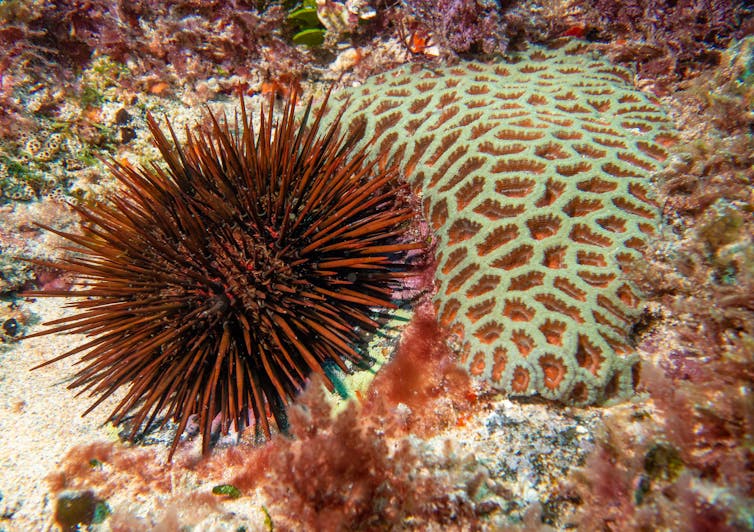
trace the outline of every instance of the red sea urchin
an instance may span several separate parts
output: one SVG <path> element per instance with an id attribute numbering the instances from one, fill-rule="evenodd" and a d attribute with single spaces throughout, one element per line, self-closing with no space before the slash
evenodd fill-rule
<path id="1" fill-rule="evenodd" d="M 71 297 L 78 313 L 46 324 L 52 327 L 29 336 L 62 332 L 87 334 L 91 339 L 42 365 L 82 353 L 84 365 L 71 385 L 98 397 L 86 414 L 122 385 L 130 388 L 110 416 L 116 425 L 134 411 L 132 438 L 151 425 L 160 414 L 179 423 L 170 453 L 171 457 L 191 416 L 196 414 L 207 453 L 214 419 L 220 414 L 224 433 L 232 424 L 240 430 L 252 418 L 269 438 L 269 414 L 281 429 L 286 426 L 285 405 L 300 389 L 313 371 L 324 375 L 323 362 L 332 361 L 347 372 L 346 360 L 358 364 L 367 361 L 356 345 L 379 326 L 373 310 L 393 308 L 392 295 L 403 286 L 400 279 L 412 274 L 411 252 L 424 246 L 409 234 L 414 213 L 407 184 L 399 179 L 397 168 L 367 161 L 369 146 L 355 147 L 364 130 L 356 123 L 347 134 L 340 134 L 340 117 L 323 126 L 324 102 L 310 124 L 311 100 L 300 122 L 294 118 L 298 95 L 293 93 L 279 116 L 274 114 L 272 100 L 256 132 L 241 100 L 241 120 L 233 128 L 210 113 L 207 128 L 196 127 L 182 147 L 168 122 L 172 145 L 151 115 L 147 122 L 167 168 L 155 164 L 138 170 L 114 161 L 108 166 L 124 190 L 109 203 L 76 208 L 83 222 L 81 235 L 49 229 L 75 244 L 76 256 L 50 265 L 78 275 L 83 285 L 74 290 L 29 293 L 36 296 Z"/>

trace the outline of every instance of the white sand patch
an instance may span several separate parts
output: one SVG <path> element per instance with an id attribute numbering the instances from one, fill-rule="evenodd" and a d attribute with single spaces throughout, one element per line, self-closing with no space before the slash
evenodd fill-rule
<path id="1" fill-rule="evenodd" d="M 46 367 L 31 371 L 32 367 L 61 354 L 83 340 L 84 336 L 60 334 L 24 340 L 0 355 L 0 449 L 0 512 L 6 516 L 12 512 L 12 521 L 0 522 L 0 528 L 10 524 L 10 530 L 41 530 L 50 522 L 54 507 L 46 479 L 72 447 L 80 444 L 108 440 L 109 436 L 105 423 L 118 398 L 111 397 L 85 417 L 80 416 L 93 401 L 88 395 L 76 396 L 76 392 L 66 388 L 76 370 L 74 366 L 76 358 L 61 361 Z M 31 310 L 47 321 L 61 317 L 74 311 L 63 308 L 64 299 L 38 299 L 30 305 Z M 41 324 L 33 327 L 31 332 L 43 329 Z"/>

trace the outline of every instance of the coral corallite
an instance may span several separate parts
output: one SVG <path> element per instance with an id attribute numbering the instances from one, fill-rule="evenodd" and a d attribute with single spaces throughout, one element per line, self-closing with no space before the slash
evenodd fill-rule
<path id="1" fill-rule="evenodd" d="M 322 106 L 311 121 L 311 101 L 300 122 L 294 119 L 295 93 L 276 117 L 271 101 L 256 132 L 241 101 L 241 123 L 233 128 L 210 114 L 206 127 L 189 131 L 182 147 L 169 124 L 172 144 L 150 115 L 149 126 L 165 164 L 137 169 L 113 161 L 109 169 L 122 186 L 122 193 L 107 203 L 76 207 L 83 221 L 81 234 L 54 231 L 75 244 L 77 254 L 51 265 L 79 276 L 83 285 L 71 291 L 32 292 L 28 295 L 77 298 L 69 304 L 79 312 L 50 323 L 50 327 L 30 337 L 59 332 L 87 334 L 89 340 L 42 365 L 82 353 L 82 368 L 70 386 L 98 397 L 87 413 L 123 385 L 129 388 L 110 416 L 115 425 L 134 412 L 132 438 L 157 419 L 174 419 L 179 425 L 169 454 L 173 455 L 181 434 L 195 414 L 203 439 L 203 452 L 208 452 L 213 425 L 219 415 L 222 430 L 245 427 L 252 420 L 269 437 L 269 415 L 281 429 L 286 425 L 285 406 L 314 372 L 327 376 L 322 366 L 331 361 L 347 372 L 352 364 L 369 362 L 358 347 L 365 335 L 378 329 L 379 312 L 394 307 L 393 298 L 404 277 L 412 275 L 411 256 L 425 245 L 410 236 L 415 214 L 407 184 L 399 179 L 396 166 L 385 168 L 366 162 L 369 146 L 355 147 L 364 130 L 340 135 L 339 119 L 321 127 Z"/>

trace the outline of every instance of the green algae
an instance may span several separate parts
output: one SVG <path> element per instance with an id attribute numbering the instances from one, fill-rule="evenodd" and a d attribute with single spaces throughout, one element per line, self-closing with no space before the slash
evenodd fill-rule
<path id="1" fill-rule="evenodd" d="M 222 495 L 227 497 L 233 499 L 239 498 L 242 494 L 240 490 L 234 486 L 229 484 L 223 484 L 212 487 L 212 493 L 216 495 Z"/>

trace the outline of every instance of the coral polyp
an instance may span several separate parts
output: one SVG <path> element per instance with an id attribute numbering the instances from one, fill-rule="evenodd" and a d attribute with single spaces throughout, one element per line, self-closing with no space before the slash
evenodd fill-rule
<path id="1" fill-rule="evenodd" d="M 123 191 L 108 202 L 76 207 L 84 228 L 78 234 L 49 229 L 73 243 L 76 253 L 49 265 L 77 275 L 82 283 L 74 289 L 31 293 L 37 296 L 71 297 L 75 314 L 46 324 L 50 327 L 31 336 L 63 332 L 87 334 L 89 340 L 42 365 L 82 354 L 83 366 L 70 386 L 97 397 L 87 413 L 122 386 L 128 389 L 110 417 L 116 425 L 133 412 L 132 439 L 156 420 L 177 422 L 177 431 L 170 451 L 171 457 L 185 428 L 196 420 L 202 435 L 203 452 L 208 452 L 213 426 L 239 429 L 253 423 L 270 437 L 270 416 L 281 430 L 286 426 L 285 405 L 300 391 L 312 373 L 320 373 L 331 386 L 324 367 L 332 362 L 345 371 L 369 361 L 358 345 L 380 326 L 380 315 L 395 307 L 394 298 L 412 272 L 412 258 L 424 245 L 411 230 L 416 215 L 407 184 L 399 179 L 397 167 L 366 162 L 370 146 L 355 147 L 365 131 L 358 126 L 341 135 L 340 118 L 322 124 L 325 103 L 314 113 L 311 100 L 299 121 L 294 110 L 299 96 L 294 90 L 281 113 L 276 115 L 272 98 L 256 130 L 242 100 L 234 125 L 209 113 L 205 124 L 187 132 L 183 146 L 169 123 L 167 136 L 151 115 L 148 124 L 164 163 L 138 169 L 117 161 L 108 165 Z"/>

